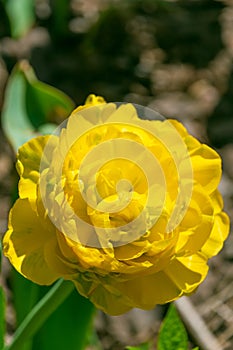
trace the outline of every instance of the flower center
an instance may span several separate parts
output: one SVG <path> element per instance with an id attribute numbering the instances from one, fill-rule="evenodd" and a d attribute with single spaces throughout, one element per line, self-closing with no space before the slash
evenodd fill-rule
<path id="1" fill-rule="evenodd" d="M 95 227 L 110 228 L 122 227 L 131 222 L 135 220 L 142 212 L 144 208 L 146 199 L 146 195 L 141 195 L 136 192 L 121 191 L 116 194 L 107 197 L 102 200 L 98 204 L 95 209 L 88 206 L 87 211 L 92 223 Z"/>

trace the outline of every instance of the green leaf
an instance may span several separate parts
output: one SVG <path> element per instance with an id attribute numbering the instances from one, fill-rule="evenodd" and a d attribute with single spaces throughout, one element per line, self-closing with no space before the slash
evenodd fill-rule
<path id="1" fill-rule="evenodd" d="M 69 344 L 69 350 L 83 350 L 91 336 L 92 332 L 91 326 L 95 309 L 92 303 L 87 299 L 79 295 L 79 293 L 75 290 L 53 314 L 48 319 L 37 333 L 34 338 L 26 342 L 21 350 L 37 350 L 66 349 Z M 12 287 L 14 298 L 14 305 L 16 312 L 17 326 L 21 324 L 25 317 L 37 302 L 49 291 L 51 287 L 41 286 L 37 285 L 26 279 L 14 270 L 13 271 Z M 25 301 L 25 294 L 27 298 Z"/>
<path id="2" fill-rule="evenodd" d="M 171 304 L 166 315 L 161 327 L 159 334 L 157 348 L 158 346 L 158 350 L 174 350 L 172 349 L 181 350 L 187 350 L 188 348 L 188 338 L 187 333 L 183 324 L 173 304 Z"/>
<path id="3" fill-rule="evenodd" d="M 0 287 L 0 349 L 2 349 L 4 345 L 5 325 L 5 297 L 4 292 L 2 287 Z"/>
<path id="4" fill-rule="evenodd" d="M 61 279 L 55 283 L 46 294 L 30 311 L 22 322 L 18 327 L 13 336 L 11 343 L 4 350 L 20 350 L 24 349 L 25 343 L 28 343 L 28 340 L 31 340 L 45 322 L 70 294 L 74 290 L 74 286 L 72 282 L 68 282 Z"/>
<path id="5" fill-rule="evenodd" d="M 5 0 L 4 2 L 6 11 L 10 22 L 11 29 L 11 33 L 12 37 L 17 38 L 21 37 L 26 34 L 35 22 L 34 4 L 34 0 Z"/>
<path id="6" fill-rule="evenodd" d="M 26 89 L 26 93 L 25 100 L 27 113 L 34 127 L 37 128 L 41 127 L 44 123 L 53 123 L 57 124 L 64 120 L 70 113 L 74 108 L 74 103 L 69 97 L 59 90 L 53 87 L 38 80 L 31 66 L 27 62 L 23 61 L 21 65 L 25 78 L 27 82 Z"/>
<path id="7" fill-rule="evenodd" d="M 14 68 L 8 82 L 5 95 L 5 100 L 2 115 L 2 126 L 5 133 L 16 152 L 21 145 L 32 138 L 42 134 L 47 134 L 53 132 L 57 125 L 68 116 L 74 107 L 74 103 L 67 95 L 55 88 L 39 81 L 36 77 L 32 67 L 28 63 L 27 61 L 23 61 L 18 64 Z"/>
<path id="8" fill-rule="evenodd" d="M 58 349 L 81 350 L 85 349 L 92 333 L 92 323 L 95 309 L 92 303 L 87 298 L 82 297 L 75 289 L 70 296 L 65 301 L 50 317 L 45 323 L 34 339 L 33 344 L 33 350 L 45 350 Z"/>
<path id="9" fill-rule="evenodd" d="M 16 152 L 18 148 L 25 142 L 34 136 L 36 136 L 34 128 L 27 115 L 25 104 L 26 81 L 25 80 L 22 72 L 17 65 L 17 67 L 13 71 L 7 85 L 2 115 L 2 126 L 5 133 L 13 147 Z"/>
<path id="10" fill-rule="evenodd" d="M 39 350 L 62 349 L 66 349 L 68 345 L 70 350 L 81 350 L 85 348 L 92 335 L 92 323 L 95 309 L 92 303 L 87 299 L 79 295 L 75 289 L 72 294 L 63 302 L 45 322 L 34 337 L 33 339 L 23 342 L 23 346 L 20 346 L 20 350 Z M 51 287 L 39 286 L 27 280 L 16 272 L 12 275 L 14 276 L 12 288 L 14 297 L 14 304 L 16 311 L 17 321 L 17 325 L 21 324 L 25 317 L 37 303 L 41 299 L 51 290 Z M 14 349 L 16 349 L 16 344 L 14 344 Z M 24 298 L 26 294 L 27 299 Z"/>
<path id="11" fill-rule="evenodd" d="M 15 270 L 13 268 L 11 274 L 11 279 L 13 295 L 13 303 L 16 315 L 16 326 L 18 327 L 39 299 L 40 288 L 44 288 L 26 279 Z M 32 340 L 28 340 L 23 346 L 22 350 L 28 350 L 32 349 Z M 25 300 L 25 294 L 26 296 L 26 303 Z"/>
<path id="12" fill-rule="evenodd" d="M 149 343 L 146 343 L 142 344 L 140 346 L 134 347 L 130 346 L 126 347 L 126 350 L 149 350 L 151 345 Z"/>

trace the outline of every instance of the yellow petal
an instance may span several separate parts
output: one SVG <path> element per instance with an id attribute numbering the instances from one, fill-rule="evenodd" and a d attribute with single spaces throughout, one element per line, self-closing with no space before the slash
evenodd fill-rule
<path id="1" fill-rule="evenodd" d="M 121 294 L 116 295 L 112 293 L 105 289 L 103 284 L 96 283 L 92 280 L 86 279 L 84 275 L 80 273 L 78 280 L 73 281 L 76 287 L 80 294 L 84 296 L 89 298 L 96 307 L 108 314 L 113 315 L 119 315 L 124 313 L 130 310 L 132 306 L 126 303 L 125 304 Z"/>
<path id="2" fill-rule="evenodd" d="M 188 134 L 185 138 L 184 140 L 186 145 L 187 145 L 187 147 L 190 152 L 200 147 L 201 144 L 200 143 L 196 138 Z"/>
<path id="3" fill-rule="evenodd" d="M 221 170 L 221 160 L 218 154 L 212 149 L 206 145 L 202 144 L 200 148 L 196 149 L 191 155 L 191 159 L 193 168 L 193 174 L 194 180 L 201 184 L 207 193 L 209 194 L 216 190 L 220 180 L 222 171 Z"/>
<path id="4" fill-rule="evenodd" d="M 209 239 L 213 225 L 213 221 L 211 217 L 205 216 L 204 217 L 203 215 L 201 224 L 199 226 L 189 230 L 180 233 L 179 242 L 179 246 L 177 243 L 176 250 L 178 256 L 190 254 L 193 254 L 199 251 L 202 247 Z"/>
<path id="5" fill-rule="evenodd" d="M 21 146 L 18 151 L 16 168 L 20 176 L 19 187 L 19 194 L 20 198 L 30 198 L 31 200 L 35 200 L 37 196 L 37 186 L 39 178 L 39 175 L 41 160 L 44 148 L 47 142 L 52 137 L 47 135 L 48 136 L 42 136 L 32 139 L 28 142 Z M 50 141 L 50 145 L 53 145 L 53 142 Z M 57 137 L 53 136 L 54 140 Z"/>
<path id="6" fill-rule="evenodd" d="M 106 103 L 105 99 L 101 96 L 97 96 L 93 94 L 90 94 L 87 98 L 84 105 L 81 105 L 76 108 L 72 113 L 72 114 L 89 107 L 101 104 L 105 104 Z"/>
<path id="7" fill-rule="evenodd" d="M 223 244 L 229 233 L 229 218 L 226 213 L 222 212 L 215 216 L 213 228 L 210 235 L 208 239 L 204 245 L 201 250 L 207 257 L 211 257 L 216 255 L 222 248 Z"/>
<path id="8" fill-rule="evenodd" d="M 188 257 L 182 257 L 174 259 L 167 267 L 164 271 L 171 280 L 183 294 L 189 294 L 193 292 L 204 279 L 206 276 L 208 271 L 208 267 L 206 259 L 200 254 L 195 254 Z"/>
<path id="9" fill-rule="evenodd" d="M 163 304 L 174 300 L 184 294 L 188 294 L 194 291 L 203 280 L 207 274 L 208 268 L 206 261 L 202 256 L 196 254 L 190 257 L 175 259 L 169 264 L 165 270 L 151 275 L 143 276 L 122 283 L 116 280 L 111 280 L 112 295 L 118 291 L 122 296 L 122 303 L 123 301 L 132 307 L 136 307 L 144 309 L 151 309 L 157 304 Z M 103 284 L 106 289 L 110 288 L 105 284 L 103 279 Z M 93 295 L 97 292 L 94 290 Z M 105 307 L 107 307 L 107 303 L 105 303 Z M 106 312 L 110 312 L 107 308 Z"/>
<path id="10" fill-rule="evenodd" d="M 157 304 L 161 304 L 169 302 L 175 299 L 183 293 L 172 280 L 162 271 L 153 274 L 144 276 L 143 275 L 138 278 L 133 279 L 124 282 L 112 281 L 111 287 L 113 288 L 121 294 L 123 300 L 130 306 L 149 310 L 153 308 Z M 106 286 L 103 281 L 104 288 L 108 288 Z"/>
<path id="11" fill-rule="evenodd" d="M 51 268 L 61 277 L 65 279 L 71 280 L 77 277 L 78 269 L 77 258 L 75 262 L 71 262 L 73 261 L 67 259 L 62 253 L 56 240 L 49 240 L 51 241 L 46 244 L 44 251 L 45 258 Z"/>
<path id="12" fill-rule="evenodd" d="M 214 213 L 213 202 L 207 194 L 203 191 L 202 187 L 196 184 L 193 189 L 191 201 L 187 210 L 184 217 L 179 226 L 179 237 L 178 242 L 176 246 L 176 251 L 179 256 L 182 254 L 193 254 L 200 250 L 201 248 L 209 238 L 213 226 L 214 218 Z"/>
<path id="13" fill-rule="evenodd" d="M 4 253 L 9 259 L 12 264 L 16 269 L 19 272 L 27 278 L 38 284 L 51 284 L 59 277 L 48 265 L 44 255 L 44 248 L 50 241 L 55 239 L 56 235 L 49 230 L 46 231 L 38 215 L 34 212 L 28 199 L 18 199 L 11 210 L 9 221 L 9 228 L 3 239 L 3 247 Z"/>
<path id="14" fill-rule="evenodd" d="M 212 193 L 211 193 L 210 197 L 212 201 L 214 210 L 214 214 L 220 213 L 222 211 L 223 205 L 223 199 L 219 191 L 217 190 Z"/>
<path id="15" fill-rule="evenodd" d="M 145 241 L 138 242 L 134 243 L 128 243 L 125 247 L 125 245 L 117 247 L 114 250 L 115 258 L 121 261 L 125 261 L 135 259 L 139 257 L 149 250 L 151 246 L 151 244 L 150 244 Z"/>
<path id="16" fill-rule="evenodd" d="M 180 136 L 184 138 L 184 137 L 188 136 L 188 133 L 186 129 L 179 121 L 173 119 L 169 119 L 164 122 L 167 123 L 168 125 L 168 123 L 173 125 L 180 135 Z"/>

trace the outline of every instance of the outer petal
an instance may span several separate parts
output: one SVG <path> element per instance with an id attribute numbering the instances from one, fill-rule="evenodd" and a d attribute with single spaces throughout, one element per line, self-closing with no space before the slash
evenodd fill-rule
<path id="1" fill-rule="evenodd" d="M 171 124 L 175 127 L 177 131 L 180 135 L 180 136 L 184 138 L 189 135 L 188 134 L 188 133 L 185 127 L 178 121 L 174 119 L 169 119 L 164 122 L 167 123 Z"/>
<path id="2" fill-rule="evenodd" d="M 10 212 L 9 224 L 9 228 L 3 239 L 3 245 L 4 253 L 9 259 L 16 270 L 32 281 L 39 284 L 51 284 L 60 276 L 49 268 L 44 255 L 44 247 L 52 240 L 56 239 L 55 234 L 49 230 L 46 231 L 44 226 L 42 225 L 40 217 L 34 212 L 28 199 L 18 199 Z"/>
<path id="3" fill-rule="evenodd" d="M 85 274 L 80 274 L 77 280 L 73 281 L 76 287 L 80 294 L 88 298 L 92 301 L 94 305 L 103 311 L 111 315 L 119 315 L 129 311 L 132 307 L 131 305 L 124 302 L 124 299 L 120 293 L 114 294 L 105 289 L 104 285 L 85 279 Z"/>
<path id="4" fill-rule="evenodd" d="M 204 187 L 208 194 L 214 191 L 217 187 L 220 180 L 221 174 L 221 160 L 217 152 L 212 149 L 206 145 L 200 143 L 193 137 L 188 134 L 186 129 L 182 124 L 175 120 L 168 120 L 176 129 L 184 140 L 190 153 L 193 169 L 194 175 L 194 179 Z"/>
<path id="5" fill-rule="evenodd" d="M 203 186 L 204 190 L 209 194 L 216 190 L 220 180 L 222 171 L 221 168 L 221 160 L 218 154 L 212 149 L 203 143 L 200 148 L 195 149 L 195 151 L 191 152 L 191 160 L 192 162 L 194 179 Z"/>
<path id="6" fill-rule="evenodd" d="M 201 251 L 203 253 L 209 258 L 216 255 L 222 249 L 223 245 L 224 242 L 228 235 L 229 231 L 229 218 L 226 213 L 222 212 L 218 214 L 217 214 L 214 219 L 214 225 L 209 238 L 202 248 Z"/>
<path id="7" fill-rule="evenodd" d="M 197 184 L 194 185 L 192 197 L 188 208 L 182 221 L 179 226 L 179 237 L 178 242 L 176 246 L 176 251 L 179 256 L 184 255 L 190 255 L 195 253 L 201 249 L 201 248 L 209 238 L 213 226 L 214 220 L 214 203 L 207 194 L 207 193 L 203 191 L 202 187 Z"/>
<path id="8" fill-rule="evenodd" d="M 77 258 L 73 257 L 73 261 L 72 259 L 67 259 L 63 254 L 59 247 L 58 242 L 54 240 L 50 240 L 50 242 L 45 246 L 44 255 L 45 253 L 45 258 L 51 268 L 61 277 L 65 279 L 71 280 L 75 279 L 78 273 L 79 273 L 78 264 Z M 68 251 L 68 246 L 67 249 Z"/>
<path id="9" fill-rule="evenodd" d="M 124 282 L 117 280 L 117 276 L 112 278 L 103 278 L 102 281 L 95 282 L 91 279 L 87 279 L 84 274 L 80 274 L 80 278 L 74 282 L 79 292 L 90 299 L 96 306 L 105 312 L 112 315 L 119 315 L 135 307 L 151 310 L 156 304 L 162 304 L 173 300 L 182 295 L 182 291 L 178 288 L 164 272 L 160 272 L 155 274 L 144 276 L 127 281 Z"/>
<path id="10" fill-rule="evenodd" d="M 103 288 L 110 293 L 105 292 L 104 296 L 98 295 L 99 288 L 92 289 L 91 294 L 91 301 L 99 307 L 100 299 L 102 303 L 101 307 L 105 312 L 116 315 L 121 313 L 119 309 L 119 313 L 115 306 L 115 312 L 109 305 L 114 295 L 116 296 L 114 302 L 116 306 L 119 301 L 131 307 L 136 307 L 144 309 L 151 309 L 157 304 L 163 304 L 172 301 L 185 294 L 189 294 L 195 290 L 204 279 L 208 271 L 208 267 L 206 263 L 206 259 L 200 255 L 196 254 L 190 257 L 174 259 L 165 270 L 154 274 L 140 277 L 129 281 L 121 282 L 117 280 L 117 278 L 110 280 L 102 281 Z"/>
<path id="11" fill-rule="evenodd" d="M 203 281 L 207 274 L 208 268 L 207 261 L 203 255 L 198 253 L 192 255 L 188 257 L 183 257 L 174 259 L 168 266 L 164 271 L 166 274 L 173 282 L 184 294 L 189 294 L 193 292 L 199 285 Z"/>
<path id="12" fill-rule="evenodd" d="M 19 187 L 19 194 L 20 198 L 28 198 L 32 200 L 35 200 L 37 196 L 37 186 L 39 178 L 39 173 L 41 160 L 44 148 L 49 139 L 53 138 L 54 142 L 50 141 L 50 145 L 53 146 L 57 137 L 48 135 L 46 136 L 42 136 L 32 139 L 20 147 L 18 152 L 16 168 L 20 176 Z"/>
<path id="13" fill-rule="evenodd" d="M 221 212 L 223 208 L 223 199 L 218 189 L 217 190 L 212 193 L 211 193 L 210 197 L 212 201 L 214 210 L 214 213 L 217 214 Z"/>
<path id="14" fill-rule="evenodd" d="M 90 107 L 101 104 L 105 104 L 106 102 L 102 96 L 95 96 L 94 94 L 90 94 L 87 98 L 84 105 L 81 105 L 76 108 L 72 113 L 72 114 L 84 109 Z"/>
<path id="15" fill-rule="evenodd" d="M 116 289 L 121 295 L 123 300 L 128 299 L 127 301 L 131 308 L 136 307 L 144 309 L 151 309 L 157 304 L 161 304 L 166 303 L 175 299 L 183 293 L 172 280 L 168 277 L 164 271 L 159 272 L 151 275 L 144 276 L 120 283 L 117 280 L 112 283 L 111 287 Z"/>

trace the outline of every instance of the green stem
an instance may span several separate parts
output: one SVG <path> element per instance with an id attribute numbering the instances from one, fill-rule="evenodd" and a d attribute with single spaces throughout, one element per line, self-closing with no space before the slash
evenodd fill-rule
<path id="1" fill-rule="evenodd" d="M 26 317 L 16 331 L 13 338 L 12 343 L 4 348 L 4 350 L 20 350 L 21 346 L 25 344 L 26 340 L 29 340 L 39 329 L 48 318 L 69 295 L 70 295 L 74 288 L 73 282 L 68 282 L 63 280 L 59 280 L 50 290 L 35 306 Z"/>

